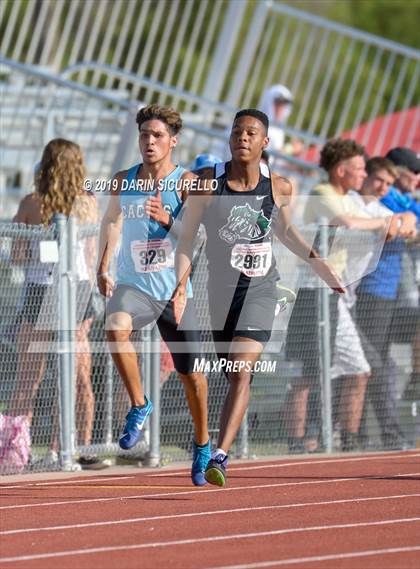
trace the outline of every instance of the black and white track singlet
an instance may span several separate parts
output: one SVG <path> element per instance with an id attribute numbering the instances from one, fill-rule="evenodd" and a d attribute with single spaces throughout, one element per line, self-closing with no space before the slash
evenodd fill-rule
<path id="1" fill-rule="evenodd" d="M 217 187 L 212 194 L 212 199 L 205 212 L 203 220 L 207 234 L 206 251 L 209 273 L 209 285 L 211 289 L 232 288 L 248 288 L 279 279 L 272 249 L 274 229 L 274 217 L 278 211 L 273 199 L 271 179 L 260 172 L 259 182 L 253 190 L 245 191 L 235 191 L 229 187 L 226 172 L 226 162 L 215 166 L 214 178 L 218 181 Z"/>

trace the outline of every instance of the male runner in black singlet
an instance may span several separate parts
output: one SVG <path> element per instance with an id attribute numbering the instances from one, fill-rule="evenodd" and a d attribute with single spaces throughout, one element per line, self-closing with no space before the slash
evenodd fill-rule
<path id="1" fill-rule="evenodd" d="M 265 171 L 266 175 L 259 171 L 262 152 L 268 143 L 268 117 L 257 109 L 245 109 L 236 114 L 230 137 L 231 160 L 199 174 L 203 180 L 200 190 L 189 196 L 175 261 L 178 285 L 173 296 L 176 319 L 181 317 L 186 296 L 185 286 L 191 264 L 192 244 L 200 223 L 204 223 L 207 233 L 206 251 L 209 275 L 208 285 L 210 317 L 215 346 L 220 362 L 227 362 L 224 369 L 229 381 L 229 389 L 221 414 L 218 447 L 213 453 L 205 474 L 207 481 L 224 487 L 226 477 L 227 455 L 235 438 L 248 405 L 252 369 L 270 337 L 277 300 L 276 283 L 279 278 L 272 250 L 273 233 L 293 252 L 312 264 L 315 271 L 335 290 L 343 292 L 341 283 L 331 268 L 304 240 L 297 230 L 291 225 L 288 205 L 292 188 L 288 180 Z"/>

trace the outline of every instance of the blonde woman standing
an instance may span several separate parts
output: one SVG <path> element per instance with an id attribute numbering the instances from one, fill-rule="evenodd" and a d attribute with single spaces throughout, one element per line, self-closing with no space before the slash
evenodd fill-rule
<path id="1" fill-rule="evenodd" d="M 44 149 L 41 161 L 35 175 L 35 191 L 24 197 L 13 222 L 49 227 L 55 214 L 74 215 L 80 224 L 96 224 L 98 215 L 96 200 L 83 189 L 86 172 L 82 151 L 78 145 L 68 140 L 58 138 L 50 141 Z M 25 295 L 19 317 L 20 327 L 17 339 L 18 360 L 15 391 L 10 406 L 10 414 L 25 414 L 32 421 L 36 395 L 46 367 L 46 355 L 43 351 L 35 352 L 29 351 L 30 342 L 51 341 L 52 332 L 36 326 L 48 304 L 48 295 L 53 289 L 53 266 L 49 263 L 40 263 L 39 242 L 36 238 L 30 242 L 22 240 L 15 243 L 13 259 L 27 264 Z M 93 265 L 95 257 L 95 237 L 78 240 L 76 257 L 77 279 L 77 299 L 82 305 L 82 313 L 77 315 L 78 326 L 76 332 L 77 347 L 76 368 L 77 379 L 76 386 L 76 420 L 79 443 L 86 446 L 91 443 L 94 415 L 94 397 L 91 381 L 91 355 L 88 334 L 93 321 L 93 311 L 89 299 L 93 278 Z M 84 467 L 98 467 L 99 463 L 96 459 L 82 457 L 80 461 Z M 53 435 L 49 456 L 56 458 L 57 441 Z"/>

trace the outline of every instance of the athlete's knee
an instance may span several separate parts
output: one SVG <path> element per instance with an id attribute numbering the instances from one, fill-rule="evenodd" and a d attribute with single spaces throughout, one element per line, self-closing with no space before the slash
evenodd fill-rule
<path id="1" fill-rule="evenodd" d="M 225 373 L 231 382 L 240 383 L 250 383 L 251 381 L 254 365 L 258 358 L 256 356 L 248 354 L 231 354 L 229 356 L 224 368 Z"/>
<path id="2" fill-rule="evenodd" d="M 206 378 L 204 374 L 200 372 L 191 372 L 189 373 L 180 373 L 178 374 L 184 386 L 188 387 L 192 387 L 196 390 L 200 389 L 207 386 L 207 382 Z"/>
<path id="3" fill-rule="evenodd" d="M 230 371 L 227 373 L 228 379 L 230 383 L 242 388 L 246 388 L 250 386 L 252 375 L 252 371 L 246 368 L 242 368 L 244 369 L 239 369 L 235 371 Z"/>
<path id="4" fill-rule="evenodd" d="M 107 317 L 105 326 L 107 335 L 108 338 L 114 340 L 126 340 L 130 335 L 132 331 L 132 320 L 131 315 L 121 312 L 111 314 Z"/>

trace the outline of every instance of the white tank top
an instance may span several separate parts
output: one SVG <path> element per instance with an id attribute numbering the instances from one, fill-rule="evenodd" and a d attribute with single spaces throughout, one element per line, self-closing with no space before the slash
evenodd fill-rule
<path id="1" fill-rule="evenodd" d="M 27 268 L 27 280 L 31 283 L 43 285 L 50 285 L 54 284 L 55 267 L 55 263 L 42 263 L 40 257 L 40 240 L 36 239 L 31 239 L 30 244 L 31 259 Z M 77 278 L 77 281 L 89 281 L 89 276 L 88 265 L 86 257 L 86 238 L 78 240 L 76 248 L 75 270 Z"/>

